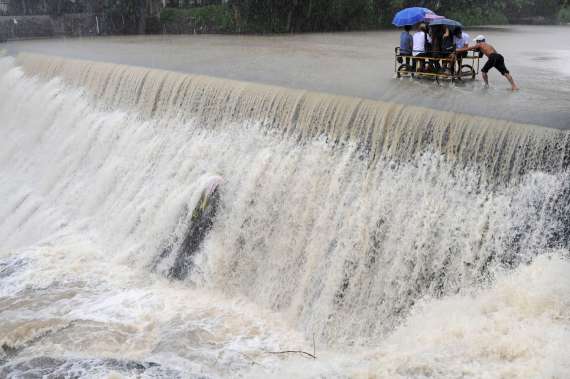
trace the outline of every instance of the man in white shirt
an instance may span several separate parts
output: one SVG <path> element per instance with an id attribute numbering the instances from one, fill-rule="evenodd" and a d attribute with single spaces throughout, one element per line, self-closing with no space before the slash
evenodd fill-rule
<path id="1" fill-rule="evenodd" d="M 413 37 L 413 46 L 412 55 L 416 57 L 427 57 L 426 50 L 426 42 L 431 43 L 431 37 L 426 33 L 427 29 L 425 24 L 420 24 L 417 31 Z M 414 68 L 416 68 L 418 61 L 421 61 L 420 67 L 423 69 L 425 60 L 421 59 L 416 59 L 414 62 Z"/>
<path id="2" fill-rule="evenodd" d="M 417 31 L 416 32 L 413 36 L 413 56 L 417 56 L 421 54 L 425 54 L 425 48 L 427 37 L 426 32 L 426 28 L 425 24 L 420 24 Z"/>

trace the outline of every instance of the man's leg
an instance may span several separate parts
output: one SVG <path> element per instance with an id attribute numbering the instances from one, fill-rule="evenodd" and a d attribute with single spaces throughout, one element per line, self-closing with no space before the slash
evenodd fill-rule
<path id="1" fill-rule="evenodd" d="M 420 59 L 424 57 L 424 53 L 421 53 L 416 56 L 414 67 L 415 69 L 415 71 L 419 72 L 423 71 L 424 67 L 424 63 L 425 63 L 423 59 Z"/>
<path id="2" fill-rule="evenodd" d="M 459 59 L 460 59 L 456 53 L 452 53 L 449 57 L 450 58 L 449 65 L 450 70 L 452 74 L 453 75 L 457 74 L 456 73 L 460 75 L 461 71 L 460 69 L 458 70 L 456 70 L 456 65 Z"/>
<path id="3" fill-rule="evenodd" d="M 487 61 L 482 70 L 481 69 L 483 80 L 484 78 L 485 86 L 487 87 L 489 86 L 488 77 L 488 72 L 495 66 L 495 62 L 493 58 L 494 56 L 492 55 Z"/>
<path id="4" fill-rule="evenodd" d="M 506 66 L 504 61 L 504 57 L 502 55 L 498 55 L 497 61 L 496 63 L 496 67 L 504 77 L 508 80 L 511 85 L 513 91 L 517 91 L 519 89 L 518 87 L 515 83 Z"/>
<path id="5" fill-rule="evenodd" d="M 509 82 L 511 85 L 512 86 L 512 90 L 515 91 L 519 90 L 519 88 L 514 81 L 514 80 L 510 74 L 511 73 L 506 73 L 504 76 Z"/>
<path id="6" fill-rule="evenodd" d="M 484 80 L 486 88 L 487 87 L 489 86 L 488 78 L 488 76 L 487 72 L 482 72 L 482 76 Z"/>

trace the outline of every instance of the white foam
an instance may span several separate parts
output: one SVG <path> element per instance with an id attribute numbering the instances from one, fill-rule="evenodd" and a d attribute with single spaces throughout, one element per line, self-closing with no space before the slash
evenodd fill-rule
<path id="1" fill-rule="evenodd" d="M 566 274 L 570 268 L 570 263 L 559 256 L 541 256 L 531 266 L 523 267 L 511 274 L 502 274 L 492 288 L 439 299 L 425 299 L 415 307 L 412 313 L 403 325 L 386 340 L 374 359 L 374 365 L 371 371 L 382 377 L 433 377 L 446 378 L 467 377 L 510 378 L 549 377 L 564 378 L 570 369 L 566 346 L 570 340 L 570 278 Z"/>

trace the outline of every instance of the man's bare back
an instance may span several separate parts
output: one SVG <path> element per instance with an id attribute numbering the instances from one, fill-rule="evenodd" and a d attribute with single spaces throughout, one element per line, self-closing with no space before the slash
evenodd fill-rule
<path id="1" fill-rule="evenodd" d="M 457 49 L 457 53 L 461 53 L 469 51 L 477 51 L 485 55 L 488 59 L 481 71 L 485 83 L 488 87 L 488 73 L 491 68 L 496 68 L 510 83 L 513 91 L 519 90 L 504 62 L 504 57 L 496 51 L 494 47 L 486 42 L 484 36 L 479 36 L 480 38 L 475 40 L 478 42 L 473 46 L 465 48 Z"/>
<path id="2" fill-rule="evenodd" d="M 485 42 L 480 42 L 474 46 L 474 51 L 479 51 L 488 57 L 493 54 L 497 52 L 495 48 L 491 45 Z"/>

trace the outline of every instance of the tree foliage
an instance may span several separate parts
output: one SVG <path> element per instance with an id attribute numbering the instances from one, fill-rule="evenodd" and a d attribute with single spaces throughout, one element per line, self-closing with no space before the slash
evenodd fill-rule
<path id="1" fill-rule="evenodd" d="M 236 22 L 242 29 L 255 32 L 286 32 L 366 29 L 389 25 L 394 14 L 400 9 L 411 6 L 424 6 L 446 16 L 460 20 L 466 24 L 496 24 L 521 21 L 533 18 L 542 18 L 546 22 L 556 22 L 562 8 L 568 4 L 568 0 L 418 0 L 414 1 L 406 0 L 229 0 L 229 4 L 236 16 Z"/>
<path id="2" fill-rule="evenodd" d="M 100 1 L 96 0 L 19 0 L 17 1 L 13 0 L 8 2 L 8 13 L 11 15 L 40 15 L 44 14 L 53 15 L 58 15 L 70 13 L 95 13 L 101 11 Z"/>
<path id="3" fill-rule="evenodd" d="M 141 34 L 145 34 L 146 18 L 146 0 L 103 0 L 103 10 L 106 15 L 120 15 L 133 20 L 137 33 Z"/>

